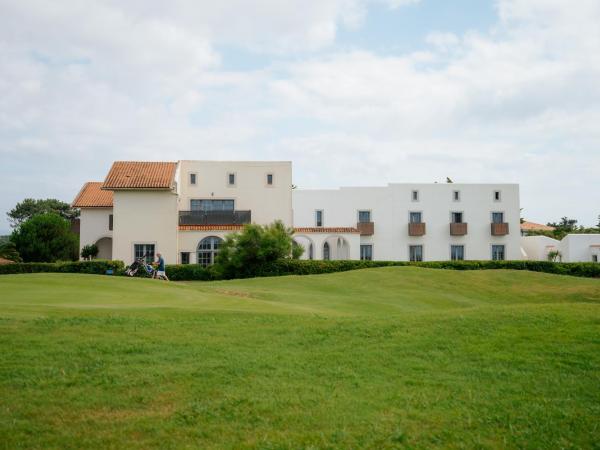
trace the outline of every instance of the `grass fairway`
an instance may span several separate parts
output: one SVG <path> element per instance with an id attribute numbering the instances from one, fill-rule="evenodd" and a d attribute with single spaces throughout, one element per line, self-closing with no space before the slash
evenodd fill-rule
<path id="1" fill-rule="evenodd" d="M 600 441 L 600 281 L 520 271 L 451 271 L 406 267 L 392 267 L 315 276 L 270 278 L 204 283 L 166 283 L 150 280 L 62 274 L 9 275 L 0 277 L 0 448 L 174 448 L 348 449 L 363 448 L 597 448 Z"/>

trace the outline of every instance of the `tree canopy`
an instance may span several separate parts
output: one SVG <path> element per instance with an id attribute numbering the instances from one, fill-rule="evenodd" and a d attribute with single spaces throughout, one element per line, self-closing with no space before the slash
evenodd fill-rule
<path id="1" fill-rule="evenodd" d="M 51 213 L 55 213 L 64 218 L 69 220 L 79 216 L 79 211 L 71 207 L 68 203 L 55 199 L 34 199 L 28 198 L 20 202 L 9 212 L 7 214 L 12 227 L 16 228 L 29 219 L 40 214 Z"/>
<path id="2" fill-rule="evenodd" d="M 25 262 L 50 262 L 72 260 L 78 259 L 78 241 L 77 237 L 71 230 L 71 226 L 68 220 L 53 212 L 49 212 L 41 215 L 36 215 L 24 222 L 12 232 L 11 240 L 14 244 L 18 252 Z"/>

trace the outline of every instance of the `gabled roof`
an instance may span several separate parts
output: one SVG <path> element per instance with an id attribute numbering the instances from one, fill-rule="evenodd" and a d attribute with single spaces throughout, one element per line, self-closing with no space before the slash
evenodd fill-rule
<path id="1" fill-rule="evenodd" d="M 116 161 L 113 164 L 103 184 L 102 189 L 108 190 L 131 189 L 171 189 L 174 185 L 174 179 L 177 163 L 173 162 L 154 162 L 132 161 Z"/>
<path id="2" fill-rule="evenodd" d="M 531 222 L 525 221 L 520 225 L 521 230 L 529 231 L 530 230 L 551 231 L 552 231 L 556 228 L 550 226 Z"/>
<path id="3" fill-rule="evenodd" d="M 111 191 L 102 190 L 101 188 L 103 184 L 102 182 L 86 182 L 83 186 L 73 202 L 72 207 L 76 208 L 113 207 L 113 192 Z"/>

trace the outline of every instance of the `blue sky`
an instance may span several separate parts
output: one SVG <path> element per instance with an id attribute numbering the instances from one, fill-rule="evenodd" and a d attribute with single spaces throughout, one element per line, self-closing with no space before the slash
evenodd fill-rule
<path id="1" fill-rule="evenodd" d="M 555 221 L 566 214 L 589 226 L 595 224 L 600 213 L 600 185 L 596 169 L 600 166 L 600 28 L 600 3 L 594 0 L 580 0 L 575 6 L 561 0 L 440 1 L 434 0 L 224 0 L 220 2 L 139 0 L 62 1 L 53 5 L 36 0 L 0 1 L 0 175 L 4 181 L 0 201 L 0 234 L 10 231 L 3 214 L 24 198 L 56 197 L 70 202 L 84 181 L 102 180 L 113 160 L 242 159 L 283 159 L 293 161 L 295 184 L 304 187 L 443 181 L 447 176 L 462 182 L 519 182 L 524 217 L 538 222 Z"/>

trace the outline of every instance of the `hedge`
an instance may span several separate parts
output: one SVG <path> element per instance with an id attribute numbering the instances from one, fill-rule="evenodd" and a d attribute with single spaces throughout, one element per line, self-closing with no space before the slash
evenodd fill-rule
<path id="1" fill-rule="evenodd" d="M 99 260 L 93 260 L 91 261 L 77 261 L 67 262 L 45 263 L 17 263 L 0 265 L 0 274 L 38 273 L 46 272 L 49 273 L 74 273 L 97 274 L 106 274 L 107 270 L 112 270 L 114 274 L 121 274 L 124 269 L 124 265 L 122 261 Z"/>

